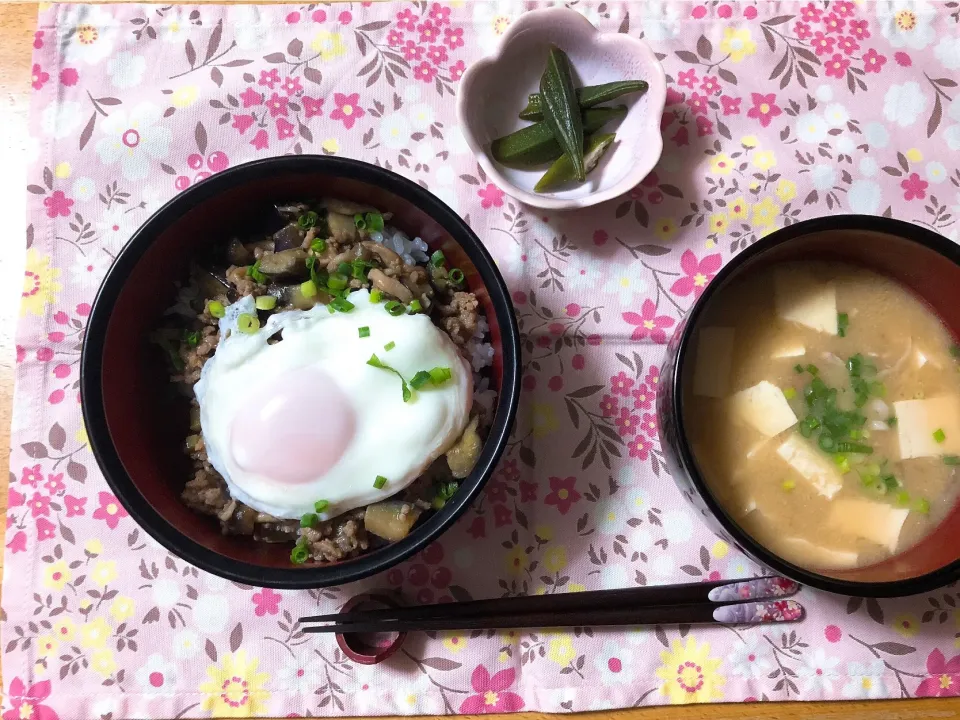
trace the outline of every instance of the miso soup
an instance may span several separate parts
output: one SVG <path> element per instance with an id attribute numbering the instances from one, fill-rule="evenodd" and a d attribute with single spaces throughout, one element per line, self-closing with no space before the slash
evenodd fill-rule
<path id="1" fill-rule="evenodd" d="M 955 502 L 960 479 L 960 373 L 953 338 L 932 311 L 896 281 L 861 268 L 839 263 L 784 263 L 743 277 L 717 295 L 714 304 L 698 322 L 684 400 L 684 421 L 700 470 L 723 506 L 761 544 L 788 561 L 810 569 L 848 569 L 876 563 L 917 543 L 943 519 Z"/>

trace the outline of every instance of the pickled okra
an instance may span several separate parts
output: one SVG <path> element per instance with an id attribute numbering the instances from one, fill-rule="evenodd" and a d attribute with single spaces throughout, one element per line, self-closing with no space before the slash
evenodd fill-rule
<path id="1" fill-rule="evenodd" d="M 535 192 L 546 192 L 558 188 L 577 179 L 574 174 L 573 164 L 567 154 L 563 154 L 560 158 L 555 161 L 534 187 Z M 597 165 L 602 157 L 612 144 L 615 138 L 615 133 L 603 133 L 586 137 L 584 148 L 584 157 L 585 173 L 589 174 Z"/>
<path id="2" fill-rule="evenodd" d="M 583 147 L 584 132 L 578 103 L 573 84 L 571 69 L 567 55 L 556 46 L 552 46 L 548 54 L 547 65 L 540 82 L 541 105 L 545 123 L 549 128 L 564 153 L 569 156 L 576 179 L 582 182 L 585 178 Z"/>
<path id="3" fill-rule="evenodd" d="M 586 86 L 575 90 L 581 111 L 618 98 L 624 95 L 638 92 L 643 94 L 648 88 L 648 84 L 641 80 L 632 80 L 628 81 L 617 81 L 594 86 Z M 526 120 L 539 121 L 543 119 L 540 93 L 533 93 L 528 96 L 528 105 L 519 113 L 519 117 Z"/>
<path id="4" fill-rule="evenodd" d="M 560 146 L 554 138 L 550 129 L 542 121 L 492 141 L 491 151 L 495 160 L 505 166 L 519 168 L 529 168 L 556 160 L 563 154 Z M 595 133 L 610 121 L 624 117 L 628 111 L 625 105 L 620 106 L 592 108 L 581 113 L 583 131 L 587 134 Z"/>

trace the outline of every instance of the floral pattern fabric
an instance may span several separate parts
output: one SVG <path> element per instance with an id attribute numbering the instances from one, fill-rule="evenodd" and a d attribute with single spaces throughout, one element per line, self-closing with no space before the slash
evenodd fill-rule
<path id="1" fill-rule="evenodd" d="M 412 603 L 746 577 L 760 569 L 705 528 L 681 498 L 664 467 L 654 407 L 664 343 L 725 261 L 770 231 L 805 218 L 847 211 L 900 217 L 956 238 L 960 208 L 960 9 L 957 2 L 912 1 L 570 3 L 604 30 L 644 37 L 660 56 L 669 79 L 662 160 L 641 184 L 617 200 L 578 213 L 550 214 L 522 207 L 487 178 L 466 147 L 452 109 L 465 67 L 491 49 L 524 6 L 514 1 L 433 2 L 278 6 L 53 6 L 42 10 L 35 39 L 27 249 L 19 330 L 2 616 L 4 720 L 91 718 L 323 715 L 584 710 L 667 703 L 960 695 L 960 612 L 956 587 L 905 600 L 859 600 L 801 591 L 807 619 L 791 627 L 536 630 L 437 634 L 409 643 L 386 664 L 362 667 L 344 657 L 330 638 L 302 635 L 296 617 L 334 609 L 360 590 L 396 588 Z M 381 576 L 347 587 L 297 592 L 241 587 L 200 572 L 165 552 L 129 518 L 98 473 L 81 420 L 77 378 L 79 354 L 92 299 L 107 267 L 133 231 L 169 197 L 213 174 L 253 158 L 290 153 L 339 154 L 383 165 L 418 181 L 466 218 L 489 247 L 511 288 L 524 343 L 522 401 L 513 437 L 494 476 L 465 516 L 438 543 Z"/>

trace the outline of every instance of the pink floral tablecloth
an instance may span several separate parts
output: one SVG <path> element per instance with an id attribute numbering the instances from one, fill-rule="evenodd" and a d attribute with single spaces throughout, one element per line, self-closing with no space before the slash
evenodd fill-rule
<path id="1" fill-rule="evenodd" d="M 42 10 L 35 38 L 27 259 L 17 347 L 18 370 L 3 588 L 4 720 L 582 710 L 661 703 L 960 695 L 960 613 L 956 588 L 901 601 L 862 601 L 803 592 L 809 619 L 789 628 L 480 633 L 414 637 L 389 663 L 371 668 L 350 663 L 329 639 L 302 636 L 294 618 L 334 607 L 362 588 L 397 586 L 413 601 L 563 592 L 747 576 L 758 569 L 702 525 L 681 499 L 663 466 L 653 405 L 664 341 L 725 260 L 771 230 L 804 218 L 845 211 L 894 215 L 956 237 L 960 207 L 960 9 L 957 2 L 669 3 L 571 2 L 601 28 L 645 37 L 661 56 L 671 87 L 662 123 L 666 149 L 656 171 L 626 196 L 575 215 L 546 215 L 520 206 L 484 177 L 465 145 L 452 108 L 464 67 L 492 48 L 522 5 L 502 2 L 242 6 L 53 6 Z M 523 398 L 513 440 L 493 480 L 456 527 L 420 555 L 370 582 L 324 591 L 281 592 L 236 586 L 192 568 L 151 542 L 110 495 L 89 451 L 77 390 L 78 359 L 90 302 L 107 267 L 134 229 L 170 196 L 216 172 L 250 159 L 289 153 L 340 154 L 382 164 L 417 180 L 470 220 L 508 279 L 525 339 Z"/>

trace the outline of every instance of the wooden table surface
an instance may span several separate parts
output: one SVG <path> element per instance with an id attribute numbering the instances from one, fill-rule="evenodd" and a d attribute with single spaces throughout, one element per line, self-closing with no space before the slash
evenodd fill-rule
<path id="1" fill-rule="evenodd" d="M 15 366 L 15 325 L 19 316 L 18 307 L 24 256 L 26 162 L 25 158 L 32 44 L 37 8 L 35 3 L 0 4 L 0 114 L 4 131 L 0 140 L 0 165 L 6 172 L 0 172 L 0 218 L 4 219 L 3 234 L 0 238 L 0 469 L 7 465 L 9 457 L 9 434 Z M 960 718 L 960 698 L 950 699 L 907 700 L 864 702 L 701 705 L 680 707 L 662 707 L 584 714 L 622 720 L 724 720 L 766 718 L 785 720 L 909 720 Z M 551 716 L 542 712 L 498 716 L 503 720 L 541 720 Z M 0 470 L 0 510 L 7 511 L 6 474 Z M 0 573 L 3 560 L 0 552 Z"/>

